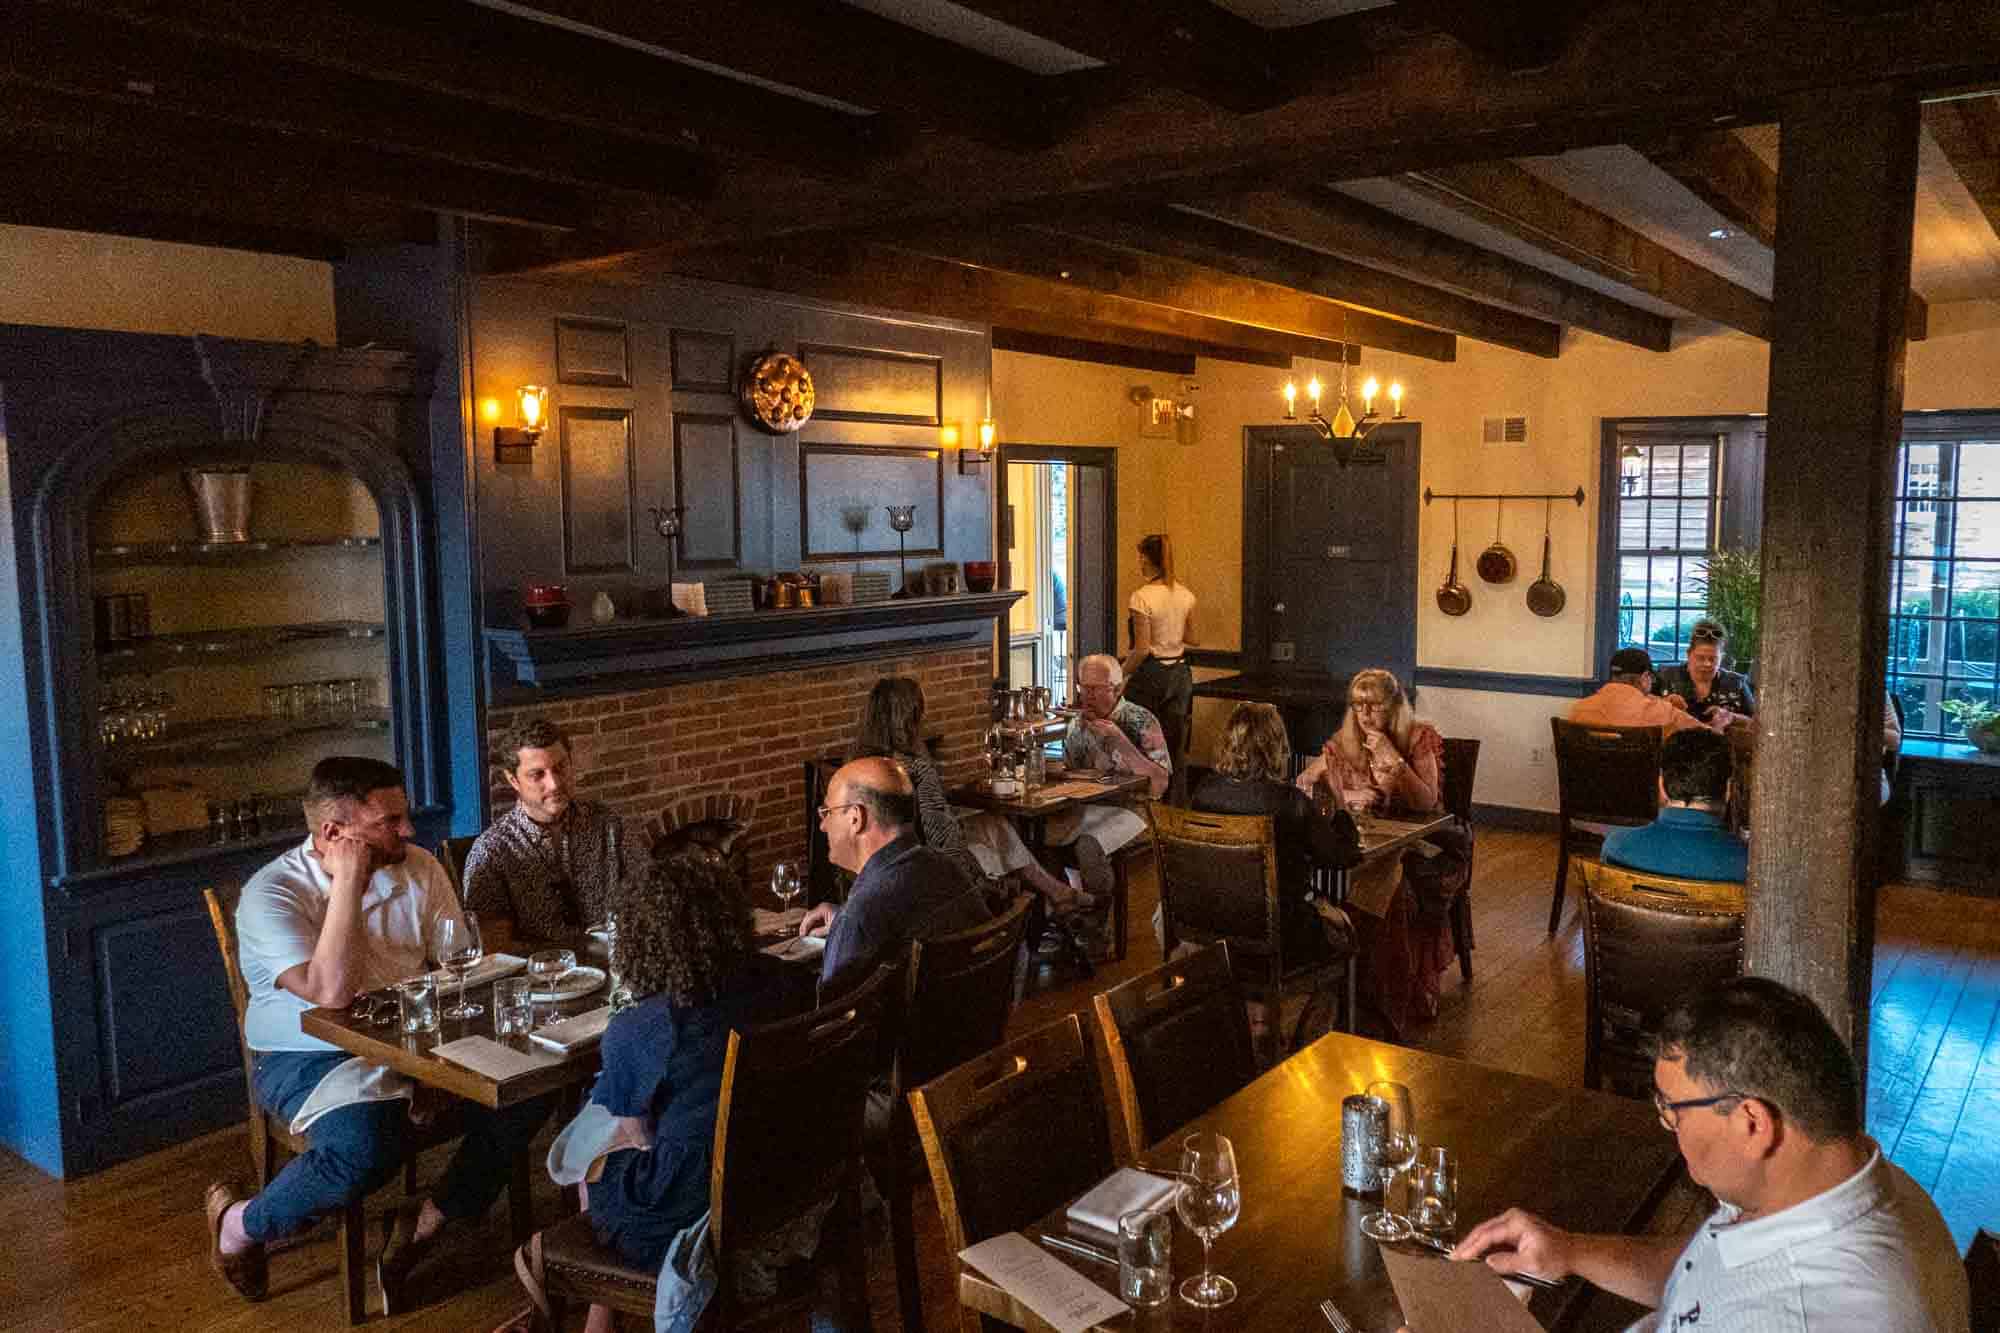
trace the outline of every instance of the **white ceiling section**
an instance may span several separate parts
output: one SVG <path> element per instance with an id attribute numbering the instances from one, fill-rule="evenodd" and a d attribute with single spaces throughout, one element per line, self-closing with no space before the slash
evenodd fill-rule
<path id="1" fill-rule="evenodd" d="M 1053 75 L 1100 67 L 1102 62 L 1050 41 L 999 22 L 944 0 L 843 0 L 847 4 L 989 56 L 1037 75 Z"/>

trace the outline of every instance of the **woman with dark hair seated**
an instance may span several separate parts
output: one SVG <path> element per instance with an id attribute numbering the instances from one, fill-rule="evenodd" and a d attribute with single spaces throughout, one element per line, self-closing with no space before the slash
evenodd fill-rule
<path id="1" fill-rule="evenodd" d="M 601 1042 L 602 1070 L 584 1110 L 561 1132 L 549 1155 L 550 1174 L 561 1184 L 584 1183 L 586 1210 L 600 1243 L 637 1268 L 659 1270 L 677 1243 L 705 1224 L 720 1089 L 730 1031 L 754 1020 L 758 989 L 751 963 L 750 911 L 729 867 L 710 857 L 682 853 L 653 861 L 645 874 L 628 878 L 617 894 L 617 971 L 638 1002 L 612 1017 Z M 547 1315 L 538 1235 L 516 1252 L 515 1270 L 545 1322 Z M 592 1333 L 609 1333 L 612 1312 L 593 1305 L 586 1328 Z M 692 1324 L 708 1294 L 698 1287 L 682 1293 Z"/>
<path id="2" fill-rule="evenodd" d="M 863 706 L 853 758 L 877 756 L 895 759 L 907 773 L 916 792 L 919 838 L 927 846 L 954 859 L 973 884 L 986 884 L 987 876 L 969 850 L 962 828 L 946 797 L 941 777 L 923 737 L 925 702 L 920 684 L 911 677 L 893 676 L 878 679 Z"/>
<path id="3" fill-rule="evenodd" d="M 1190 792 L 1190 808 L 1204 813 L 1270 816 L 1274 821 L 1281 895 L 1281 924 L 1286 960 L 1320 957 L 1328 951 L 1327 928 L 1346 934 L 1349 929 L 1340 909 L 1329 904 L 1322 911 L 1310 894 L 1309 874 L 1312 867 L 1337 868 L 1355 862 L 1359 843 L 1351 817 L 1340 811 L 1329 817 L 1318 812 L 1309 797 L 1285 779 L 1291 750 L 1282 717 L 1271 703 L 1239 702 L 1224 727 L 1213 771 L 1202 778 Z"/>

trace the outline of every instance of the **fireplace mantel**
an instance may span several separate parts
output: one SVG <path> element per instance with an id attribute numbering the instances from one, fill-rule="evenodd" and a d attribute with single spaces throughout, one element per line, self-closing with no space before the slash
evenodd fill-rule
<path id="1" fill-rule="evenodd" d="M 699 680 L 850 661 L 866 657 L 989 642 L 994 625 L 1024 593 L 1008 590 L 871 603 L 665 619 L 649 618 L 551 630 L 488 628 L 484 632 L 496 690 L 529 698 L 627 688 L 642 679 Z"/>

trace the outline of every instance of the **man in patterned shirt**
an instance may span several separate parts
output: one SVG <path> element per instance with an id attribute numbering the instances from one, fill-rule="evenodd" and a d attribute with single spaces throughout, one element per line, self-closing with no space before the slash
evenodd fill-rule
<path id="1" fill-rule="evenodd" d="M 1097 654 L 1082 659 L 1076 673 L 1080 712 L 1070 723 L 1063 740 L 1065 767 L 1142 775 L 1148 778 L 1152 797 L 1164 795 L 1171 775 L 1171 759 L 1161 723 L 1149 710 L 1122 697 L 1124 682 L 1122 665 L 1111 655 Z M 1085 889 L 1102 899 L 1112 890 L 1112 875 L 1107 856 L 1146 831 L 1146 819 L 1126 807 L 1100 802 L 1048 821 L 1048 841 L 1054 845 L 1073 845 Z"/>
<path id="2" fill-rule="evenodd" d="M 488 949 L 504 948 L 514 940 L 563 940 L 603 920 L 610 909 L 615 887 L 624 873 L 624 836 L 621 819 L 604 805 L 574 797 L 576 778 L 566 733 L 546 717 L 526 717 L 503 735 L 492 759 L 519 800 L 474 842 L 463 867 L 466 907 L 479 914 Z"/>
<path id="3" fill-rule="evenodd" d="M 1571 1234 L 1517 1209 L 1473 1228 L 1452 1252 L 1455 1259 L 1480 1258 L 1501 1273 L 1529 1271 L 1555 1278 L 1576 1275 L 1654 1309 L 1632 1333 L 1801 1333 L 1853 1330 L 1874 1333 L 1967 1333 L 1968 1283 L 1951 1234 L 1926 1193 L 1861 1130 L 1862 1091 L 1850 1051 L 1810 999 L 1768 979 L 1746 976 L 1697 995 L 1667 1015 L 1656 1040 L 1655 1097 L 1663 1127 L 1675 1134 L 1692 1179 L 1712 1190 L 1722 1205 L 1688 1237 Z"/>

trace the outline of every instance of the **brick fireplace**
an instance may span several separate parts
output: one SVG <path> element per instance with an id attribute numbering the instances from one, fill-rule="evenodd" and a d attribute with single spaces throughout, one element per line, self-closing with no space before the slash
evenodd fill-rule
<path id="1" fill-rule="evenodd" d="M 734 791 L 755 802 L 750 847 L 752 885 L 763 884 L 775 860 L 803 857 L 803 761 L 820 756 L 844 756 L 855 738 L 861 706 L 876 680 L 885 675 L 913 675 L 924 688 L 927 730 L 941 734 L 936 753 L 947 786 L 969 778 L 982 761 L 984 737 L 990 723 L 991 649 L 981 646 L 895 655 L 832 666 L 790 670 L 492 708 L 487 717 L 488 745 L 523 715 L 544 714 L 569 732 L 580 773 L 579 795 L 606 803 L 623 815 L 635 839 L 665 807 L 689 797 Z M 497 815 L 512 805 L 514 795 L 497 774 L 489 774 L 492 811 Z"/>

